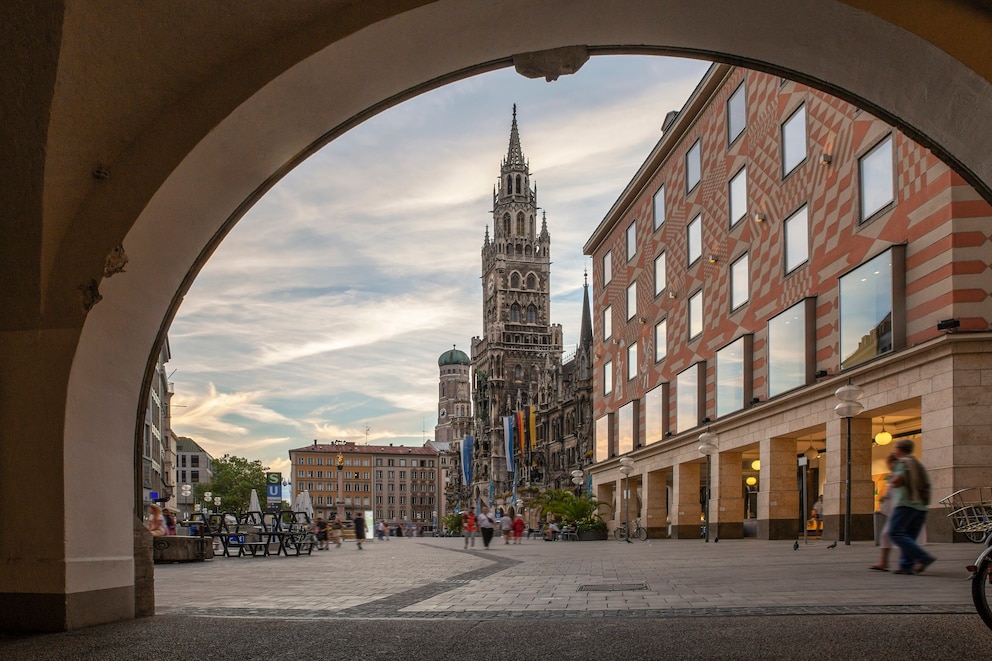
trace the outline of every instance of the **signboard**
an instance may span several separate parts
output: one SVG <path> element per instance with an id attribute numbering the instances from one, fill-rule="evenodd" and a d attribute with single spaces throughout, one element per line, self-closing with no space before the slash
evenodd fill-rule
<path id="1" fill-rule="evenodd" d="M 281 473 L 275 472 L 266 472 L 266 499 L 267 509 L 271 510 L 274 505 L 277 509 L 282 501 L 282 480 Z"/>

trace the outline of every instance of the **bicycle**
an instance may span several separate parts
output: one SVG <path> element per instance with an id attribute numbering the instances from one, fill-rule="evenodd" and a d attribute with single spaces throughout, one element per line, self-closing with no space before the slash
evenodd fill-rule
<path id="1" fill-rule="evenodd" d="M 629 535 L 642 541 L 647 540 L 648 536 L 646 528 L 641 526 L 639 519 L 636 519 L 620 525 L 614 531 L 615 540 L 626 540 Z M 631 526 L 633 526 L 633 530 L 631 534 Z"/>
<path id="2" fill-rule="evenodd" d="M 952 510 L 948 515 L 956 532 L 961 532 L 974 542 L 976 537 L 985 542 L 985 548 L 979 555 L 974 564 L 966 566 L 971 573 L 972 599 L 978 613 L 986 625 L 992 630 L 992 518 L 988 515 L 992 509 L 992 487 L 960 489 L 939 502 Z"/>

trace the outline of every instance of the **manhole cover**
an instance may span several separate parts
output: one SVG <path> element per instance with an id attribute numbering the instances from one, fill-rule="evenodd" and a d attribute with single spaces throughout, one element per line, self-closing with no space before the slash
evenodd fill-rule
<path id="1" fill-rule="evenodd" d="M 643 583 L 635 583 L 624 584 L 594 584 L 582 585 L 577 589 L 580 591 L 623 591 L 648 590 L 647 584 Z"/>

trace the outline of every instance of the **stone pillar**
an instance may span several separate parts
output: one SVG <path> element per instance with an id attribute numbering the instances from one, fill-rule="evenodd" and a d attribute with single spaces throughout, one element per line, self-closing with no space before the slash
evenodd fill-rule
<path id="1" fill-rule="evenodd" d="M 821 467 L 825 464 L 824 505 L 824 523 L 823 540 L 843 540 L 846 508 L 847 458 L 847 418 L 835 418 L 828 420 L 826 427 L 827 451 L 825 457 L 821 457 Z M 874 536 L 873 514 L 874 510 L 874 485 L 871 474 L 872 430 L 871 418 L 851 418 L 851 432 L 852 462 L 851 477 L 852 507 L 851 540 L 872 540 Z"/>
<path id="2" fill-rule="evenodd" d="M 607 504 L 600 508 L 600 513 L 607 522 L 612 518 L 616 518 L 616 513 L 614 505 L 615 495 L 614 487 L 616 483 L 610 482 L 600 483 L 595 485 L 596 499 Z M 607 507 L 611 511 L 602 511 Z"/>
<path id="3" fill-rule="evenodd" d="M 643 499 L 645 517 L 641 524 L 647 529 L 650 539 L 668 538 L 668 499 L 667 494 L 668 474 L 667 470 L 648 471 L 644 477 Z"/>
<path id="4" fill-rule="evenodd" d="M 744 501 L 742 467 L 742 452 L 731 451 L 718 453 L 715 457 L 713 497 L 711 501 L 710 521 L 715 523 L 716 538 L 737 539 L 743 538 Z"/>
<path id="5" fill-rule="evenodd" d="M 155 605 L 153 547 L 154 538 L 139 518 L 135 517 L 133 529 L 134 533 L 134 569 L 135 609 L 134 613 L 136 617 L 147 617 L 155 615 Z"/>
<path id="6" fill-rule="evenodd" d="M 700 539 L 701 533 L 701 522 L 702 508 L 700 502 L 701 476 L 703 472 L 704 463 L 696 461 L 677 464 L 673 470 L 673 488 L 674 510 L 672 517 L 671 536 L 676 539 Z"/>
<path id="7" fill-rule="evenodd" d="M 773 438 L 760 441 L 759 453 L 760 465 L 759 480 L 757 534 L 758 538 L 767 540 L 780 539 L 797 539 L 800 532 L 799 521 L 800 494 L 797 485 L 797 445 L 794 439 Z"/>

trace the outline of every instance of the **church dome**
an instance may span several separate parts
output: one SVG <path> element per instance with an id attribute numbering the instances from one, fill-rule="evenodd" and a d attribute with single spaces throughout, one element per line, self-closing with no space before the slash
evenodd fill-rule
<path id="1" fill-rule="evenodd" d="M 441 367 L 453 365 L 459 365 L 470 366 L 471 362 L 468 356 L 463 352 L 454 348 L 441 354 L 438 360 L 438 366 Z"/>

